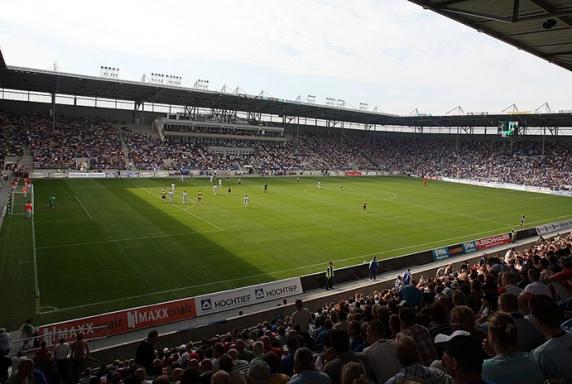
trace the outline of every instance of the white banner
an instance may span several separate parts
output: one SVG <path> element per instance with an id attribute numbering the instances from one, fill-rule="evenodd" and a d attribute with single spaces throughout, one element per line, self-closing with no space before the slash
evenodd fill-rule
<path id="1" fill-rule="evenodd" d="M 34 179 L 47 178 L 49 177 L 49 173 L 43 172 L 32 172 L 30 175 L 31 178 Z"/>
<path id="2" fill-rule="evenodd" d="M 570 229 L 572 228 L 572 220 L 567 220 L 569 221 L 565 221 L 556 223 L 552 223 L 536 227 L 536 232 L 537 230 L 538 235 L 544 235 L 548 233 L 551 233 L 560 231 Z"/>
<path id="3" fill-rule="evenodd" d="M 104 178 L 106 177 L 106 173 L 100 172 L 70 172 L 68 175 L 69 178 Z"/>
<path id="4" fill-rule="evenodd" d="M 501 189 L 517 190 L 518 191 L 531 192 L 549 194 L 561 196 L 572 197 L 572 191 L 554 191 L 548 188 L 544 187 L 539 187 L 524 185 L 514 184 L 499 182 L 494 182 L 482 181 L 466 179 L 460 179 L 445 177 L 438 178 L 443 181 L 457 183 L 479 186 Z"/>
<path id="5" fill-rule="evenodd" d="M 198 316 L 234 309 L 268 301 L 299 295 L 303 293 L 300 278 L 292 278 L 283 280 L 220 292 L 196 297 L 195 304 Z"/>

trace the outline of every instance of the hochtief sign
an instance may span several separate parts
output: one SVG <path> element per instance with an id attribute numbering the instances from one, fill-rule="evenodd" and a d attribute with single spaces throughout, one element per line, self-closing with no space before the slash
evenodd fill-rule
<path id="1" fill-rule="evenodd" d="M 197 311 L 197 315 L 207 315 L 213 313 L 239 308 L 246 306 L 273 300 L 285 298 L 303 293 L 300 278 L 289 279 L 241 288 L 210 294 L 196 297 L 195 300 Z"/>

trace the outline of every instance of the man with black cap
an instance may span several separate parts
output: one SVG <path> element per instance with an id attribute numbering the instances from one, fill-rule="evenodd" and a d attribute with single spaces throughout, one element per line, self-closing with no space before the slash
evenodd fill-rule
<path id="1" fill-rule="evenodd" d="M 481 378 L 482 365 L 483 363 L 482 352 L 482 347 L 473 337 L 465 335 L 457 335 L 442 345 L 445 350 L 443 356 L 443 364 L 446 371 L 452 377 L 455 384 L 486 384 Z"/>

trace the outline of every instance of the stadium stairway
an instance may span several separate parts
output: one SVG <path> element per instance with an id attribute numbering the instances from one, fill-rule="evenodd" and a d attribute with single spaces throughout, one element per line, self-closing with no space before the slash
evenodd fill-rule
<path id="1" fill-rule="evenodd" d="M 131 169 L 132 166 L 130 166 L 130 153 L 126 142 L 124 138 L 123 134 L 120 133 L 119 137 L 121 142 L 122 150 L 124 157 L 124 161 L 127 167 L 127 169 Z"/>
<path id="2" fill-rule="evenodd" d="M 33 157 L 30 153 L 29 155 L 25 154 L 21 157 L 20 164 L 27 170 L 32 170 L 34 165 L 33 158 Z"/>
<path id="3" fill-rule="evenodd" d="M 369 155 L 364 151 L 360 151 L 360 155 L 368 161 L 374 168 L 374 169 L 378 169 L 379 167 L 379 165 L 369 157 Z"/>
<path id="4" fill-rule="evenodd" d="M 186 343 L 190 340 L 195 341 L 226 333 L 234 329 L 254 326 L 258 323 L 294 312 L 294 301 L 299 298 L 303 300 L 306 307 L 312 311 L 316 310 L 329 303 L 346 299 L 358 293 L 371 294 L 374 290 L 387 289 L 403 271 L 391 271 L 379 274 L 376 283 L 366 279 L 336 285 L 330 292 L 320 289 L 307 292 L 299 296 L 290 297 L 284 306 L 281 299 L 219 313 L 155 327 L 160 336 L 159 347 L 170 347 Z M 96 359 L 102 361 L 111 361 L 115 359 L 134 355 L 138 343 L 146 337 L 150 329 L 145 329 L 111 337 L 91 341 L 90 346 Z M 461 263 L 468 261 L 475 262 L 485 255 L 505 252 L 510 248 L 514 247 L 518 249 L 530 246 L 539 237 L 531 237 L 498 247 L 432 263 L 421 266 L 411 266 L 411 271 L 417 280 L 421 274 L 433 276 L 438 268 L 452 263 L 458 268 Z M 550 237 L 570 231 L 553 232 Z"/>
<path id="5" fill-rule="evenodd" d="M 3 208 L 7 207 L 8 199 L 10 195 L 11 188 L 11 184 L 14 179 L 11 175 L 7 181 L 0 184 L 0 230 L 2 227 L 3 221 L 6 213 Z"/>
<path id="6" fill-rule="evenodd" d="M 131 164 L 130 152 L 123 131 L 124 126 L 122 125 L 115 125 L 115 128 L 118 129 L 119 137 L 121 145 L 123 156 L 124 154 L 124 161 L 127 170 L 136 170 L 135 164 Z"/>

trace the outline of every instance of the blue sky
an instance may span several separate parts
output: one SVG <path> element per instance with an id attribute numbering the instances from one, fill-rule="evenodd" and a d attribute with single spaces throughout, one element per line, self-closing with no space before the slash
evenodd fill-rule
<path id="1" fill-rule="evenodd" d="M 209 79 L 211 89 L 220 90 L 224 84 L 233 89 L 238 86 L 252 95 L 264 92 L 278 98 L 294 99 L 299 95 L 316 95 L 318 102 L 324 103 L 326 97 L 341 99 L 356 107 L 362 102 L 386 112 L 407 114 L 417 106 L 422 113 L 442 114 L 459 104 L 468 112 L 498 112 L 514 102 L 522 110 L 533 110 L 548 100 L 553 110 L 572 109 L 572 73 L 403 0 L 291 0 L 125 1 L 42 1 L 30 0 L 4 3 L 0 15 L 0 45 L 8 64 L 48 69 L 56 62 L 62 71 L 98 76 L 100 65 L 120 67 L 120 78 L 139 81 L 144 73 L 157 72 L 180 75 L 185 86 L 192 86 L 197 78 Z"/>

